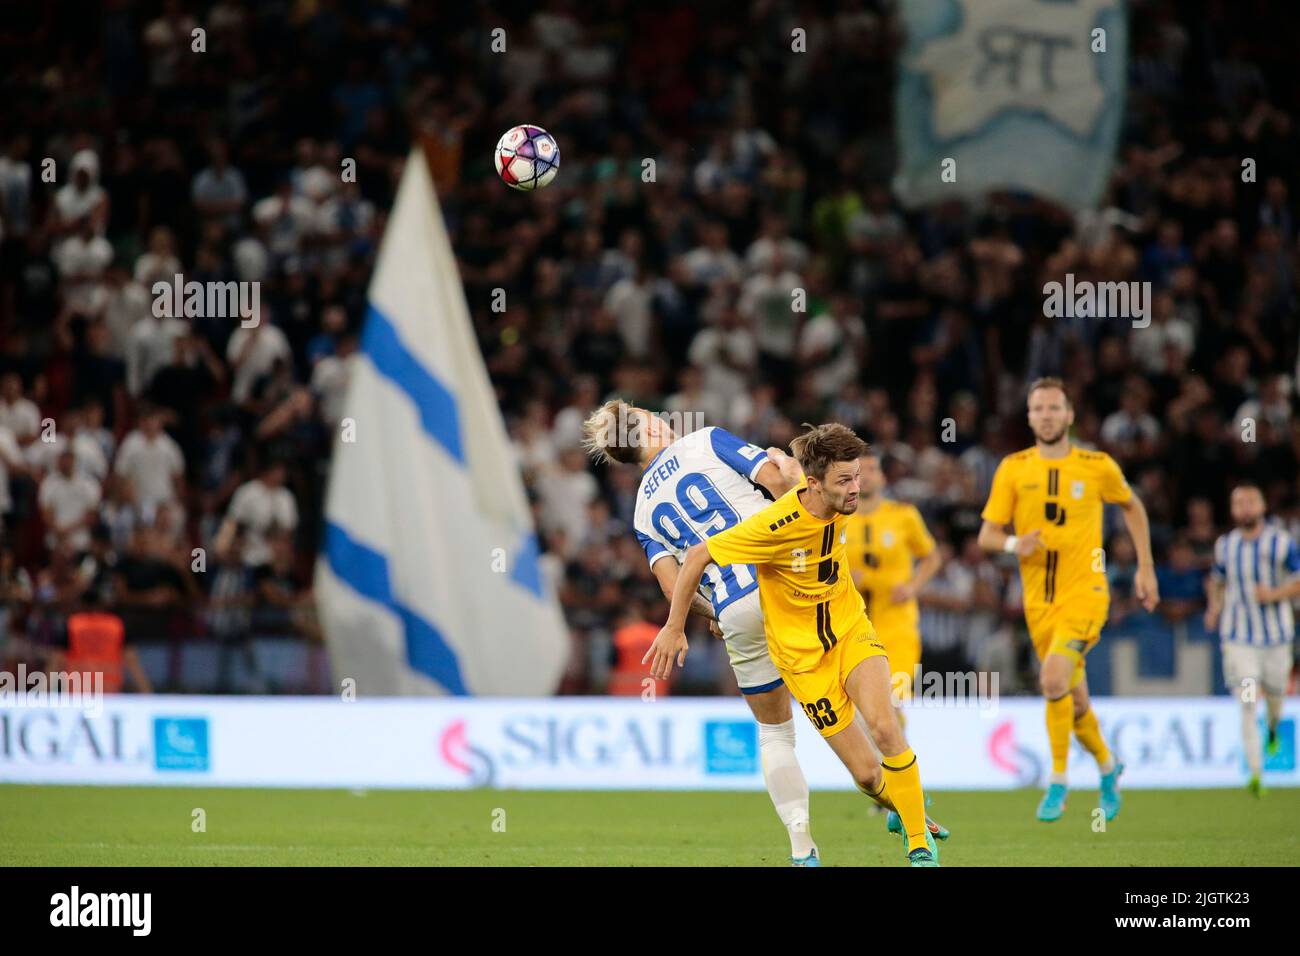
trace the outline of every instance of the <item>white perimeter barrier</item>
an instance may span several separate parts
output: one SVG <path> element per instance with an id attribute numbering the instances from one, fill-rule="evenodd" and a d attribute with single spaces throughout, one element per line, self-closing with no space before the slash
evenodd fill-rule
<path id="1" fill-rule="evenodd" d="M 387 698 L 345 702 L 336 698 L 108 695 L 95 710 L 0 700 L 0 782 L 88 784 L 382 788 L 462 788 L 474 786 L 552 789 L 762 789 L 756 726 L 740 698 L 568 698 L 522 699 Z M 1238 709 L 1233 699 L 1222 698 L 1115 698 L 1094 700 L 1106 739 L 1127 767 L 1123 784 L 1130 788 L 1228 787 L 1244 782 Z M 929 789 L 1000 789 L 1041 783 L 1050 769 L 1042 702 L 1032 698 L 1012 698 L 959 707 L 912 706 L 906 727 Z M 799 758 L 813 789 L 850 789 L 848 775 L 796 707 Z M 1273 786 L 1298 786 L 1294 716 L 1283 722 L 1281 752 L 1266 762 L 1266 782 Z M 1096 764 L 1075 744 L 1071 756 L 1071 785 L 1096 786 Z"/>

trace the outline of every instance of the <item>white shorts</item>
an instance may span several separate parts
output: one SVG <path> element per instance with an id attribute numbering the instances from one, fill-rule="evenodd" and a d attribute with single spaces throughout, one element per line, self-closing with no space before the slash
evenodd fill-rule
<path id="1" fill-rule="evenodd" d="M 1222 650 L 1225 683 L 1230 694 L 1239 695 L 1244 683 L 1249 680 L 1270 694 L 1277 695 L 1285 694 L 1292 666 L 1293 644 L 1289 642 L 1268 646 L 1251 645 L 1239 642 L 1223 642 Z"/>
<path id="2" fill-rule="evenodd" d="M 783 681 L 769 655 L 759 592 L 755 590 L 739 598 L 722 610 L 719 620 L 728 652 L 729 660 L 742 693 L 749 694 L 763 693 L 782 686 Z"/>

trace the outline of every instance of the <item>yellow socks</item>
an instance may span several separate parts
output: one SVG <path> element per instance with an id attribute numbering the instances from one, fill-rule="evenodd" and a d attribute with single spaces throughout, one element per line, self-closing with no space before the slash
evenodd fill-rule
<path id="1" fill-rule="evenodd" d="M 927 830 L 923 791 L 916 757 L 912 749 L 908 748 L 901 753 L 883 758 L 882 765 L 886 791 L 900 817 L 912 849 L 927 846 Z"/>
<path id="2" fill-rule="evenodd" d="M 1074 724 L 1073 715 L 1073 699 L 1071 694 L 1067 693 L 1060 698 L 1046 701 L 1046 721 L 1052 760 L 1052 775 L 1063 777 L 1066 773 L 1071 732 Z"/>
<path id="3" fill-rule="evenodd" d="M 1108 771 L 1113 766 L 1111 753 L 1103 738 L 1095 712 L 1090 707 L 1083 715 L 1075 719 L 1073 727 L 1074 733 L 1080 742 L 1095 758 L 1103 773 Z"/>

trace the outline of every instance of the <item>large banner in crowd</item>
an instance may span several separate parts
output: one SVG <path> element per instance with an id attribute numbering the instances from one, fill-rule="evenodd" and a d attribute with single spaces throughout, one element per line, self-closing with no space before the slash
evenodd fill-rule
<path id="1" fill-rule="evenodd" d="M 557 601 L 540 570 L 537 541 L 523 483 L 477 343 L 455 261 L 427 166 L 418 149 L 408 160 L 377 260 L 359 352 L 351 368 L 340 433 L 335 443 L 325 511 L 324 543 L 313 584 L 335 674 L 365 694 L 544 695 L 555 691 L 568 653 L 568 637 Z"/>
<path id="2" fill-rule="evenodd" d="M 548 789 L 763 789 L 756 726 L 739 698 L 658 699 L 600 698 L 507 699 L 393 698 L 347 702 L 331 698 L 109 696 L 97 710 L 0 704 L 0 781 L 33 783 L 447 789 L 481 786 Z M 1126 768 L 1125 788 L 1231 787 L 1245 783 L 1237 704 L 1228 697 L 1207 698 L 1102 698 L 1094 701 L 1105 735 Z M 1043 784 L 1050 765 L 1041 700 L 1014 697 L 950 709 L 932 704 L 909 708 L 908 734 L 923 764 L 925 781 L 930 789 L 1002 789 Z M 813 789 L 851 789 L 849 777 L 807 721 L 796 720 L 799 758 Z M 1265 780 L 1269 786 L 1299 786 L 1294 717 L 1288 715 L 1282 724 L 1280 753 L 1267 758 Z M 1076 748 L 1071 763 L 1072 785 L 1096 788 L 1094 761 Z"/>
<path id="3" fill-rule="evenodd" d="M 907 34 L 896 86 L 896 120 L 901 158 L 894 191 L 909 206 L 980 196 L 991 190 L 1025 191 L 1078 209 L 1096 204 L 1105 189 L 1117 143 L 1124 108 L 1127 56 L 1127 24 L 1122 0 L 912 0 L 899 6 Z"/>

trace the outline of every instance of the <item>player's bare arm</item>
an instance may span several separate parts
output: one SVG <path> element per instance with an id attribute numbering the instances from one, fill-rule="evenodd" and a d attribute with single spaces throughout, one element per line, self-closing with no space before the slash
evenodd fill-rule
<path id="1" fill-rule="evenodd" d="M 1300 576 L 1277 586 L 1257 585 L 1255 592 L 1256 599 L 1261 603 L 1270 604 L 1288 600 L 1300 594 Z"/>
<path id="2" fill-rule="evenodd" d="M 652 567 L 652 572 L 656 578 L 666 599 L 671 601 L 679 573 L 679 565 L 673 560 L 660 559 Z M 689 612 L 708 619 L 710 631 L 715 637 L 722 637 L 722 632 L 711 603 L 696 591 L 692 598 Z"/>
<path id="3" fill-rule="evenodd" d="M 1019 536 L 1013 534 L 1005 527 L 984 519 L 978 537 L 978 542 L 981 548 L 987 552 L 1003 552 L 1014 553 L 1020 558 L 1027 558 L 1043 547 L 1040 530 L 1036 529 Z"/>
<path id="4" fill-rule="evenodd" d="M 1138 565 L 1134 580 L 1134 595 L 1148 612 L 1153 611 L 1159 602 L 1159 595 L 1150 538 L 1150 527 L 1147 512 L 1139 497 L 1134 492 L 1128 500 L 1120 505 L 1126 527 L 1137 551 Z"/>
<path id="5" fill-rule="evenodd" d="M 1217 630 L 1219 618 L 1222 611 L 1224 588 L 1223 582 L 1212 575 L 1206 575 L 1204 586 L 1207 601 L 1207 605 L 1204 616 L 1204 624 L 1207 631 L 1213 631 Z"/>
<path id="6" fill-rule="evenodd" d="M 896 603 L 902 603 L 916 598 L 925 586 L 933 577 L 942 565 L 942 557 L 937 547 L 917 562 L 913 576 L 910 580 L 893 588 L 891 592 L 891 599 Z"/>
<path id="7" fill-rule="evenodd" d="M 644 657 L 642 663 L 651 662 L 651 676 L 660 679 L 667 679 L 671 676 L 672 665 L 675 657 L 678 667 L 683 666 L 688 647 L 684 629 L 687 615 L 705 569 L 711 561 L 706 544 L 700 542 L 687 550 L 685 559 L 679 571 L 673 592 L 668 620 L 657 636 Z"/>

